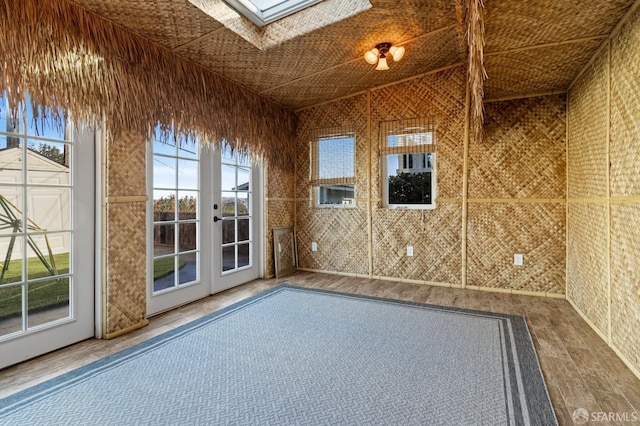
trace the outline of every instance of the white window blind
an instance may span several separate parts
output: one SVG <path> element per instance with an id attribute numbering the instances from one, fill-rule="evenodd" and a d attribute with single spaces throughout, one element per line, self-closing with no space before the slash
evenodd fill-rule
<path id="1" fill-rule="evenodd" d="M 312 186 L 326 185 L 347 184 L 354 185 L 356 180 L 355 173 L 355 133 L 352 129 L 344 128 L 324 128 L 311 130 L 311 182 Z"/>
<path id="2" fill-rule="evenodd" d="M 380 155 L 401 154 L 424 153 L 435 152 L 436 146 L 436 133 L 433 119 L 429 117 L 387 121 L 380 122 Z"/>

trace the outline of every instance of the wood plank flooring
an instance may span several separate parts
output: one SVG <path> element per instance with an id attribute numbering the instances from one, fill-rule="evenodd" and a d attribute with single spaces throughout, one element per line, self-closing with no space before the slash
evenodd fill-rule
<path id="1" fill-rule="evenodd" d="M 29 387 L 123 349 L 284 282 L 294 285 L 448 306 L 488 311 L 525 316 L 536 348 L 556 414 L 561 425 L 573 425 L 571 415 L 576 408 L 584 408 L 591 413 L 601 412 L 625 415 L 632 420 L 636 414 L 640 425 L 640 381 L 582 319 L 566 301 L 562 300 L 474 291 L 304 272 L 300 272 L 280 280 L 259 280 L 246 284 L 151 318 L 150 326 L 109 341 L 90 339 L 15 366 L 0 371 L 0 398 Z M 621 424 L 625 422 L 602 421 L 595 424 Z"/>

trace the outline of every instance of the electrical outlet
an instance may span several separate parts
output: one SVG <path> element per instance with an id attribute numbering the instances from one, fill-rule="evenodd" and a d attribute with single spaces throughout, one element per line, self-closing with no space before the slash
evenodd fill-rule
<path id="1" fill-rule="evenodd" d="M 413 246 L 407 246 L 406 252 L 407 250 L 407 256 L 411 257 L 415 255 L 414 254 Z"/>
<path id="2" fill-rule="evenodd" d="M 523 266 L 523 254 L 514 254 L 514 265 L 517 266 Z"/>
<path id="3" fill-rule="evenodd" d="M 311 245 L 311 251 L 313 252 L 317 252 L 318 250 L 318 246 L 317 242 L 312 242 Z"/>

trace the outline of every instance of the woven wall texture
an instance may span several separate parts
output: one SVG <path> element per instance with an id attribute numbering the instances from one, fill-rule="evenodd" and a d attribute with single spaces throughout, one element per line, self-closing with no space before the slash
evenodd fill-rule
<path id="1" fill-rule="evenodd" d="M 373 210 L 373 225 L 374 275 L 406 279 L 453 284 L 461 284 L 461 236 L 462 212 L 460 203 L 442 203 L 434 210 L 423 211 L 409 210 L 390 210 L 379 208 Z M 405 248 L 409 245 L 413 246 L 414 253 L 412 257 L 407 256 Z"/>
<path id="2" fill-rule="evenodd" d="M 627 358 L 635 366 L 637 371 L 640 371 L 640 267 L 639 263 L 640 251 L 640 204 L 631 204 L 627 205 L 611 205 L 611 336 L 612 342 Z"/>
<path id="3" fill-rule="evenodd" d="M 372 193 L 374 198 L 382 198 L 381 161 L 379 154 L 379 123 L 383 121 L 414 118 L 431 117 L 436 130 L 436 170 L 437 184 L 436 209 L 423 211 L 401 211 L 384 209 L 381 202 L 376 203 L 372 217 L 373 229 L 373 275 L 454 284 L 461 284 L 462 258 L 461 247 L 462 203 L 438 203 L 438 198 L 461 199 L 462 187 L 465 91 L 464 70 L 458 67 L 371 92 L 371 133 Z M 407 256 L 405 248 L 410 245 L 414 247 L 414 257 Z"/>
<path id="4" fill-rule="evenodd" d="M 263 230 L 264 234 L 264 276 L 270 278 L 274 276 L 273 241 L 273 228 L 294 226 L 295 192 L 295 173 L 291 170 L 283 170 L 276 167 L 266 167 L 265 176 L 267 182 L 264 195 L 266 199 L 265 211 L 266 221 L 266 229 Z"/>
<path id="5" fill-rule="evenodd" d="M 604 203 L 569 203 L 568 208 L 567 271 L 568 269 L 567 296 L 590 320 L 598 329 L 602 333 L 606 335 L 608 331 L 608 302 L 609 298 L 608 289 L 609 254 L 608 249 L 608 206 Z"/>
<path id="6" fill-rule="evenodd" d="M 106 319 L 106 334 L 108 335 L 143 323 L 146 317 L 146 202 L 136 202 L 134 203 L 119 203 L 109 204 L 107 210 L 107 248 Z"/>
<path id="7" fill-rule="evenodd" d="M 462 191 L 464 156 L 465 81 L 463 67 L 457 67 L 374 90 L 370 94 L 370 111 L 365 94 L 306 109 L 299 113 L 296 195 L 297 199 L 296 222 L 300 266 L 309 269 L 360 274 L 367 274 L 369 259 L 372 263 L 371 275 L 393 278 L 460 285 L 462 278 Z M 477 197 L 492 198 L 565 198 L 565 96 L 551 96 L 488 104 L 487 109 L 487 129 L 485 142 L 471 148 L 469 191 Z M 468 239 L 470 259 L 468 272 L 469 284 L 474 286 L 562 294 L 565 290 L 565 212 L 563 203 L 528 203 L 518 205 L 485 203 L 473 205 L 472 234 Z M 435 210 L 392 210 L 383 208 L 379 148 L 379 123 L 384 121 L 432 116 L 436 129 L 437 198 Z M 309 180 L 309 131 L 314 128 L 348 126 L 355 126 L 357 134 L 357 207 L 353 209 L 322 209 L 314 207 Z M 368 231 L 368 212 L 366 201 L 369 165 L 371 169 L 371 236 Z M 523 253 L 527 260 L 523 268 L 513 269 L 513 253 Z M 311 241 L 318 242 L 318 252 L 311 252 Z M 407 256 L 408 245 L 413 246 L 414 256 Z"/>
<path id="8" fill-rule="evenodd" d="M 116 140 L 107 144 L 107 197 L 135 196 L 145 195 L 147 191 L 146 186 L 146 150 L 147 144 L 140 140 L 141 138 L 131 134 L 124 134 Z"/>
<path id="9" fill-rule="evenodd" d="M 306 268 L 329 271 L 364 274 L 368 274 L 367 216 L 365 207 L 337 209 L 311 207 L 309 201 L 297 202 L 296 230 L 298 243 L 299 266 Z M 311 241 L 318 242 L 318 252 L 311 252 Z"/>
<path id="10" fill-rule="evenodd" d="M 610 180 L 611 196 L 640 196 L 640 9 L 637 9 L 611 43 L 611 122 L 610 157 L 611 165 Z M 632 205 L 611 205 L 611 319 L 612 343 L 635 365 L 636 371 L 640 371 L 640 259 L 639 255 L 640 227 L 640 211 L 637 203 Z"/>
<path id="11" fill-rule="evenodd" d="M 640 91 L 640 29 L 640 10 L 636 10 L 633 17 L 623 27 L 618 37 L 611 41 L 611 143 L 610 150 L 611 172 L 611 196 L 640 195 L 640 157 L 638 149 L 640 142 L 640 103 L 638 99 Z"/>
<path id="12" fill-rule="evenodd" d="M 607 45 L 595 59 L 568 94 L 568 191 L 570 200 L 581 198 L 600 199 L 568 205 L 568 230 L 567 265 L 568 271 L 567 296 L 589 319 L 602 333 L 607 334 L 609 318 L 608 305 L 609 297 L 608 208 L 606 202 L 608 179 L 607 153 L 608 101 L 609 70 Z"/>
<path id="13" fill-rule="evenodd" d="M 367 136 L 367 95 L 360 95 L 303 111 L 299 115 L 298 141 L 296 170 L 297 174 L 296 193 L 298 200 L 296 207 L 296 230 L 298 245 L 299 265 L 304 268 L 341 272 L 368 274 L 368 252 L 367 207 L 368 167 L 367 152 L 369 140 Z M 354 129 L 356 139 L 356 208 L 315 208 L 310 184 L 310 134 L 313 129 L 342 127 Z M 318 252 L 311 252 L 311 241 L 318 242 Z"/>
<path id="14" fill-rule="evenodd" d="M 108 203 L 106 223 L 107 232 L 106 239 L 107 248 L 106 316 L 105 334 L 108 335 L 138 325 L 146 319 L 146 202 L 138 202 Z M 146 195 L 145 144 L 140 137 L 130 134 L 126 134 L 107 143 L 107 158 L 106 197 L 141 196 Z"/>
<path id="15" fill-rule="evenodd" d="M 640 9 L 636 9 L 619 31 L 574 84 L 568 94 L 569 174 L 569 205 L 568 234 L 570 239 L 567 255 L 569 268 L 568 297 L 605 336 L 611 331 L 609 344 L 618 350 L 636 370 L 640 371 L 640 268 L 638 241 L 640 237 L 640 205 L 636 202 L 640 191 L 640 103 L 638 96 L 640 89 Z M 579 205 L 571 203 L 574 197 L 589 197 Z M 606 152 L 610 152 L 611 165 L 607 176 Z M 606 268 L 608 279 L 599 268 Z M 603 308 L 610 304 L 610 311 Z M 609 128 L 609 142 L 606 136 Z"/>
<path id="16" fill-rule="evenodd" d="M 372 164 L 380 165 L 378 155 L 379 122 L 384 121 L 413 118 L 432 117 L 436 128 L 436 138 L 437 198 L 461 198 L 462 186 L 464 123 L 465 75 L 462 66 L 453 69 L 411 80 L 407 82 L 373 91 L 372 95 L 371 114 L 372 132 L 371 136 L 372 150 Z M 372 186 L 374 197 L 381 198 L 380 174 L 377 167 L 372 173 Z"/>
<path id="17" fill-rule="evenodd" d="M 535 198 L 544 199 L 565 197 L 565 141 L 566 135 L 565 112 L 565 95 L 555 95 L 510 101 L 489 103 L 485 107 L 485 135 L 482 143 L 471 143 L 469 149 L 469 185 L 468 194 L 470 198 Z"/>
<path id="18" fill-rule="evenodd" d="M 469 203 L 468 240 L 468 285 L 486 287 L 560 294 L 565 294 L 565 204 L 541 203 L 506 204 L 494 203 Z M 514 256 L 517 252 L 524 255 L 523 266 L 514 266 Z"/>
<path id="19" fill-rule="evenodd" d="M 608 99 L 608 45 L 598 56 L 579 81 L 574 86 L 568 97 L 568 137 L 571 142 L 568 146 L 568 161 L 571 166 L 568 169 L 568 184 L 569 198 L 590 198 L 607 196 L 608 174 L 607 155 Z"/>

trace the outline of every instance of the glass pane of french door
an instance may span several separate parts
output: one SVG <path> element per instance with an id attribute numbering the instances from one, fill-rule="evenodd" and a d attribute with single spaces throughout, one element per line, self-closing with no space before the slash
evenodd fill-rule
<path id="1" fill-rule="evenodd" d="M 167 139 L 161 138 L 157 128 L 154 139 L 149 143 L 147 153 L 147 172 L 149 200 L 147 214 L 148 218 L 147 315 L 153 315 L 199 299 L 210 294 L 210 262 L 202 262 L 202 259 L 210 259 L 210 245 L 206 236 L 211 232 L 212 217 L 210 213 L 211 197 L 208 191 L 203 191 L 201 182 L 210 182 L 211 166 L 210 153 L 193 140 L 176 140 L 171 136 Z"/>
<path id="2" fill-rule="evenodd" d="M 167 292 L 195 282 L 199 280 L 200 249 L 199 245 L 200 219 L 198 214 L 200 199 L 199 177 L 200 159 L 198 146 L 194 143 L 178 143 L 174 140 L 163 141 L 157 136 L 152 143 L 153 215 L 153 293 Z"/>
<path id="3" fill-rule="evenodd" d="M 71 248 L 73 233 L 71 208 L 73 201 L 71 160 L 74 149 L 70 136 L 71 132 L 55 128 L 50 120 L 35 120 L 30 101 L 20 108 L 17 116 L 8 113 L 9 107 L 4 97 L 0 99 L 2 114 L 0 133 L 0 339 L 23 335 L 39 327 L 73 317 L 70 301 L 74 282 L 70 269 L 73 254 Z"/>
<path id="4" fill-rule="evenodd" d="M 231 151 L 226 145 L 221 149 L 220 188 L 222 237 L 220 254 L 222 258 L 221 265 L 221 271 L 223 275 L 251 267 L 253 263 L 253 225 L 254 217 L 252 213 L 252 172 L 251 165 L 247 157 Z"/>
<path id="5" fill-rule="evenodd" d="M 95 153 L 96 133 L 87 127 L 74 128 L 63 121 L 57 124 L 52 120 L 52 111 L 44 109 L 33 110 L 28 95 L 25 103 L 17 107 L 17 114 L 13 114 L 4 94 L 0 94 L 0 346 L 0 368 L 94 336 L 95 242 Z"/>

